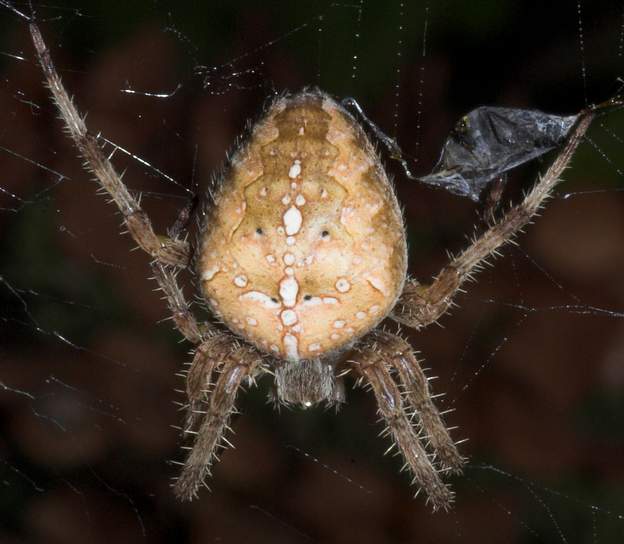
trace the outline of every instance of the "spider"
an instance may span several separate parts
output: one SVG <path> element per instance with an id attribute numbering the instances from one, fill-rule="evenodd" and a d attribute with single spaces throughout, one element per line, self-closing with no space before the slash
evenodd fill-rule
<path id="1" fill-rule="evenodd" d="M 34 18 L 11 9 L 27 20 L 39 63 L 63 122 L 88 169 L 114 201 L 133 240 L 151 257 L 154 276 L 165 295 L 176 328 L 196 348 L 186 377 L 187 412 L 183 433 L 195 438 L 173 490 L 179 499 L 192 500 L 207 478 L 231 416 L 239 388 L 265 373 L 274 376 L 273 399 L 278 403 L 308 407 L 317 403 L 337 404 L 345 401 L 343 378 L 349 372 L 372 390 L 388 434 L 402 455 L 416 485 L 423 490 L 434 509 L 449 509 L 455 496 L 442 477 L 445 473 L 460 473 L 465 462 L 432 399 L 429 383 L 410 344 L 400 335 L 379 327 L 385 319 L 418 330 L 438 321 L 453 305 L 454 297 L 487 259 L 528 225 L 553 190 L 595 115 L 594 108 L 585 110 L 550 167 L 520 203 L 510 208 L 477 236 L 427 284 L 407 276 L 406 234 L 397 198 L 379 157 L 361 126 L 343 106 L 320 90 L 312 89 L 276 97 L 253 127 L 247 141 L 232 155 L 227 172 L 209 194 L 210 205 L 202 211 L 202 228 L 194 248 L 176 227 L 163 237 L 156 234 L 138 199 L 128 190 L 65 91 Z M 194 270 L 213 320 L 198 323 L 175 277 L 180 270 Z"/>

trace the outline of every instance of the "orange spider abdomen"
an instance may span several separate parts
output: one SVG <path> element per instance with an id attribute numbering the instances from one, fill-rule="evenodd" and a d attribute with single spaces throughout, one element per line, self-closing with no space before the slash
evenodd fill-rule
<path id="1" fill-rule="evenodd" d="M 281 358 L 293 361 L 318 357 L 347 346 L 378 324 L 390 311 L 402 289 L 406 272 L 406 241 L 400 211 L 390 183 L 368 138 L 345 109 L 328 96 L 318 91 L 308 91 L 277 99 L 253 129 L 249 140 L 234 156 L 202 234 L 198 264 L 202 290 L 212 308 L 228 327 L 261 349 Z"/>

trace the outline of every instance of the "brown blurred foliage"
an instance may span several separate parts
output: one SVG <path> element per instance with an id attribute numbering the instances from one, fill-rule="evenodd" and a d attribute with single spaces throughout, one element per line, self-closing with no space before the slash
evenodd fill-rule
<path id="1" fill-rule="evenodd" d="M 465 476 L 452 479 L 458 501 L 452 513 L 433 515 L 399 472 L 400 460 L 384 458 L 373 398 L 362 391 L 350 391 L 342 411 L 274 411 L 265 403 L 270 382 L 241 395 L 232 450 L 224 451 L 207 490 L 192 504 L 176 504 L 168 488 L 180 456 L 178 431 L 181 380 L 174 375 L 190 357 L 166 318 L 166 309 L 148 276 L 147 261 L 119 231 L 120 220 L 83 170 L 42 85 L 24 25 L 2 11 L 1 51 L 25 56 L 26 61 L 1 58 L 0 145 L 64 175 L 63 180 L 30 162 L 0 151 L 0 187 L 24 200 L 0 192 L 0 450 L 4 456 L 1 542 L 91 543 L 170 542 L 416 542 L 421 543 L 618 542 L 624 528 L 615 513 L 624 511 L 624 322 L 619 312 L 624 305 L 624 199 L 622 195 L 621 144 L 597 125 L 589 136 L 607 155 L 605 161 L 589 142 L 582 147 L 559 192 L 571 197 L 554 199 L 520 242 L 481 274 L 442 326 L 409 336 L 437 379 L 434 391 L 448 393 L 441 405 L 457 409 L 448 418 L 471 460 Z M 392 132 L 424 173 L 434 162 L 445 135 L 460 114 L 482 103 L 534 107 L 563 114 L 584 107 L 580 60 L 586 62 L 589 99 L 602 100 L 616 87 L 621 13 L 606 1 L 583 7 L 585 54 L 579 54 L 575 3 L 485 2 L 478 6 L 449 1 L 429 6 L 427 56 L 422 56 L 425 5 L 415 2 L 390 4 L 365 3 L 361 23 L 352 7 L 327 4 L 240 2 L 172 7 L 160 2 L 89 4 L 50 7 L 43 30 L 66 84 L 92 128 L 179 181 L 176 186 L 117 151 L 115 164 L 133 189 L 144 192 L 144 204 L 161 232 L 172 224 L 189 188 L 204 188 L 247 121 L 257 115 L 270 92 L 316 84 L 337 95 L 356 95 L 371 118 Z M 410 235 L 411 273 L 426 280 L 446 262 L 445 250 L 461 250 L 477 219 L 473 203 L 411 183 L 391 164 Z M 538 164 L 514 176 L 504 198 L 517 198 L 537 172 Z M 205 90 L 192 68 L 198 64 L 218 66 Z M 624 136 L 624 119 L 618 113 L 603 122 L 618 139 Z M 163 93 L 178 87 L 169 99 L 122 93 L 121 89 Z M 358 78 L 352 80 L 352 51 L 358 53 Z M 397 33 L 403 41 L 397 76 Z"/>

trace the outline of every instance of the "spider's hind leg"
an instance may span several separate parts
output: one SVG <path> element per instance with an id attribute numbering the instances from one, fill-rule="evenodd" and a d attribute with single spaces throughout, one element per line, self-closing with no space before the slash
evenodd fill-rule
<path id="1" fill-rule="evenodd" d="M 390 357 L 383 343 L 378 343 L 374 335 L 370 337 L 354 350 L 355 367 L 370 386 L 375 396 L 380 414 L 386 422 L 388 434 L 390 434 L 404 457 L 406 465 L 414 476 L 414 483 L 418 484 L 425 492 L 434 509 L 448 509 L 453 502 L 454 494 L 442 480 L 438 471 L 427 454 L 422 442 L 425 438 L 418 434 L 406 410 L 401 392 L 390 373 Z"/>

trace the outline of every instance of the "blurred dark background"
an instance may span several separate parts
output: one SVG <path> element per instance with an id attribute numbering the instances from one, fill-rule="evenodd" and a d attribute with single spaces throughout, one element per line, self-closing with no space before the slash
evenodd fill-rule
<path id="1" fill-rule="evenodd" d="M 448 394 L 439 404 L 457 409 L 447 417 L 470 460 L 465 475 L 451 479 L 458 498 L 453 512 L 432 514 L 400 469 L 400 459 L 381 456 L 389 444 L 381 437 L 372 395 L 353 389 L 340 413 L 319 409 L 274 411 L 266 401 L 269 380 L 239 396 L 241 414 L 233 419 L 235 449 L 224 451 L 207 490 L 192 504 L 177 504 L 168 488 L 181 456 L 178 432 L 181 379 L 174 374 L 189 360 L 188 347 L 172 329 L 143 255 L 119 231 L 120 219 L 83 170 L 44 89 L 25 25 L 5 10 L 0 11 L 0 212 L 0 543 L 209 542 L 618 543 L 624 533 L 624 339 L 622 267 L 624 263 L 623 115 L 617 112 L 595 123 L 558 192 L 532 227 L 458 301 L 461 306 L 431 329 L 409 336 L 437 378 L 434 391 Z M 249 119 L 256 118 L 270 93 L 316 85 L 339 97 L 356 96 L 371 119 L 399 141 L 419 174 L 431 170 L 447 133 L 462 114 L 483 103 L 525 107 L 570 114 L 616 93 L 623 66 L 623 5 L 610 1 L 515 2 L 510 0 L 415 2 L 236 2 L 59 2 L 37 6 L 45 37 L 65 83 L 92 128 L 174 178 L 175 184 L 117 151 L 114 163 L 134 190 L 144 192 L 143 202 L 161 233 L 172 224 L 190 189 L 201 191 Z M 447 251 L 461 250 L 478 219 L 474 203 L 407 181 L 394 164 L 390 164 L 409 227 L 411 273 L 426 280 L 444 265 Z M 518 198 L 549 159 L 513 174 L 504 199 Z"/>

